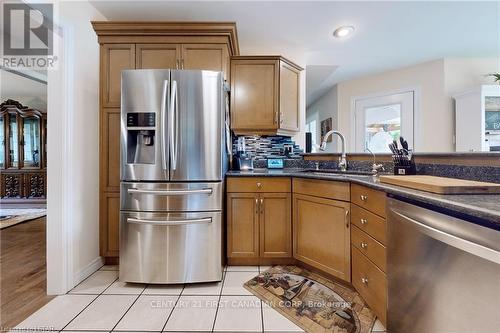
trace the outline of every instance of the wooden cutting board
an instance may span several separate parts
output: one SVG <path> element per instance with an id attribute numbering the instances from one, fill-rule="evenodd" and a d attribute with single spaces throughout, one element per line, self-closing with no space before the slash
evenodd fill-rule
<path id="1" fill-rule="evenodd" d="M 484 182 L 466 180 L 442 177 L 423 175 L 406 176 L 388 175 L 382 175 L 379 182 L 400 186 L 406 187 L 418 190 L 430 192 L 438 194 L 500 194 L 500 184 Z"/>

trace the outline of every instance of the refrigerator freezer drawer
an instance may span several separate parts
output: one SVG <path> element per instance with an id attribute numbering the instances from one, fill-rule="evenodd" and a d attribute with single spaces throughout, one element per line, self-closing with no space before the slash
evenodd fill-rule
<path id="1" fill-rule="evenodd" d="M 223 183 L 219 182 L 211 183 L 139 183 L 121 182 L 121 210 L 130 211 L 217 211 L 222 209 Z"/>
<path id="2" fill-rule="evenodd" d="M 144 213 L 122 212 L 120 218 L 120 281 L 146 283 L 188 283 L 218 281 L 222 280 L 222 231 L 221 212 L 171 213 Z"/>

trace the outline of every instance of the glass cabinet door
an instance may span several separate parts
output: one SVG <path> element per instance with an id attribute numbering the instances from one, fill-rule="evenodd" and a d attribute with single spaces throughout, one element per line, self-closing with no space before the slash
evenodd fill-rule
<path id="1" fill-rule="evenodd" d="M 9 114 L 9 163 L 8 167 L 12 167 L 16 168 L 19 166 L 18 137 L 18 129 L 17 116 L 14 114 Z"/>
<path id="2" fill-rule="evenodd" d="M 40 167 L 40 145 L 41 141 L 40 132 L 40 119 L 37 117 L 28 117 L 23 119 L 23 152 L 24 150 L 23 163 L 24 167 Z"/>
<path id="3" fill-rule="evenodd" d="M 2 168 L 2 170 L 5 166 L 5 143 L 6 145 L 5 136 L 5 131 L 4 127 L 5 123 L 4 120 L 4 116 L 0 116 L 0 168 Z"/>

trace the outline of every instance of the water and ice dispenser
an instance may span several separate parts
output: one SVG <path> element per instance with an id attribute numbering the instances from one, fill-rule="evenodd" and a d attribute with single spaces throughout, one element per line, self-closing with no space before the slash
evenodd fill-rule
<path id="1" fill-rule="evenodd" d="M 156 122 L 156 112 L 129 112 L 127 115 L 127 164 L 155 164 L 155 145 L 159 144 L 157 139 Z"/>

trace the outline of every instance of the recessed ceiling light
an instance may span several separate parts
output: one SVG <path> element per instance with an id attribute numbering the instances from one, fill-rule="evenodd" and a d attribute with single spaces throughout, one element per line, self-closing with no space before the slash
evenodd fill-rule
<path id="1" fill-rule="evenodd" d="M 333 36 L 337 38 L 341 38 L 346 37 L 354 32 L 354 27 L 352 26 L 342 26 L 338 28 L 333 32 Z"/>

